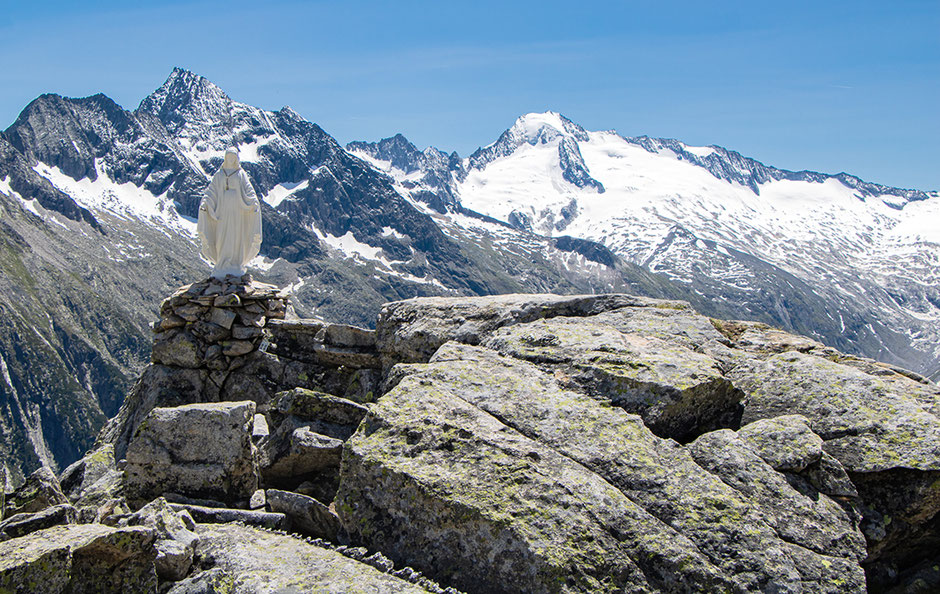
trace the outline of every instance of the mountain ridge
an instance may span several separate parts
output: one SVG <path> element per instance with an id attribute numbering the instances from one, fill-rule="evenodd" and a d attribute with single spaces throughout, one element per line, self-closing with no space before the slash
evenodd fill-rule
<path id="1" fill-rule="evenodd" d="M 897 188 L 865 181 L 853 175 L 779 169 L 720 146 L 694 147 L 673 139 L 622 136 L 613 131 L 589 132 L 560 113 L 546 112 L 521 115 L 495 142 L 460 160 L 459 166 L 421 165 L 405 174 L 391 165 L 396 160 L 392 144 L 354 142 L 346 147 L 395 177 L 412 197 L 442 211 L 473 210 L 509 224 L 547 236 L 560 233 L 601 243 L 619 256 L 690 285 L 713 301 L 730 299 L 746 316 L 812 336 L 839 348 L 905 364 L 940 378 L 937 322 L 940 312 L 930 297 L 940 286 L 929 262 L 939 259 L 938 242 L 922 222 L 936 210 L 940 192 Z M 794 274 L 803 284 L 801 300 L 816 300 L 815 313 L 807 323 L 791 305 Z M 766 278 L 767 282 L 749 282 L 749 278 Z M 838 217 L 849 223 L 843 230 Z M 677 244 L 676 230 L 684 230 Z M 705 276 L 695 270 L 711 269 Z M 863 270 L 859 280 L 853 271 Z"/>
<path id="2" fill-rule="evenodd" d="M 239 145 L 243 163 L 261 199 L 264 234 L 261 256 L 251 263 L 251 274 L 289 290 L 298 314 L 364 325 L 373 324 L 382 303 L 419 296 L 533 292 L 586 293 L 610 290 L 694 298 L 681 287 L 615 256 L 589 240 L 540 237 L 465 210 L 460 219 L 447 218 L 400 193 L 395 180 L 347 152 L 324 130 L 287 107 L 270 112 L 233 100 L 207 78 L 176 68 L 165 81 L 132 112 L 101 94 L 76 99 L 48 93 L 33 100 L 0 136 L 0 247 L 4 255 L 0 272 L 0 353 L 7 373 L 0 374 L 0 406 L 9 422 L 0 429 L 0 446 L 10 479 L 15 485 L 40 464 L 61 469 L 84 451 L 106 417 L 113 413 L 150 356 L 149 322 L 169 289 L 208 275 L 209 267 L 199 256 L 194 219 L 209 174 L 218 168 L 225 148 Z"/>

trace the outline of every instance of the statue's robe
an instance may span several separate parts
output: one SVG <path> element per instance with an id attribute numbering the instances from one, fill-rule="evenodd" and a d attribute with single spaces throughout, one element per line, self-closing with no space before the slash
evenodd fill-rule
<path id="1" fill-rule="evenodd" d="M 220 168 L 211 180 L 199 208 L 197 230 L 202 243 L 202 254 L 215 265 L 211 275 L 220 279 L 229 274 L 237 276 L 243 275 L 248 262 L 258 255 L 262 239 L 260 203 L 245 171 L 240 168 L 233 172 Z"/>

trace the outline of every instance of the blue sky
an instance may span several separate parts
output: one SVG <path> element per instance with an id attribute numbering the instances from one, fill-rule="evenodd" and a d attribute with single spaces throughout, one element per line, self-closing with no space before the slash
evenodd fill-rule
<path id="1" fill-rule="evenodd" d="M 670 137 L 692 144 L 718 144 L 781 168 L 853 173 L 869 181 L 904 187 L 940 190 L 940 1 L 722 2 L 583 1 L 415 2 L 409 0 L 362 2 L 152 2 L 138 7 L 126 2 L 6 2 L 0 7 L 1 127 L 7 127 L 28 102 L 45 91 L 76 97 L 102 92 L 131 110 L 178 65 L 208 77 L 237 100 L 274 110 L 287 104 L 341 141 L 373 140 L 401 132 L 420 147 L 431 145 L 464 155 L 495 140 L 522 113 L 552 109 L 591 129 L 615 129 L 622 134 Z"/>

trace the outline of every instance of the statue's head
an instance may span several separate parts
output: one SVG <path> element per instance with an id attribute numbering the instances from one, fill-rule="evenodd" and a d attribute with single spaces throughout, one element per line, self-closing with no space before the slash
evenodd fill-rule
<path id="1" fill-rule="evenodd" d="M 228 169 L 237 169 L 240 167 L 240 163 L 238 153 L 236 148 L 230 148 L 226 150 L 222 167 Z"/>

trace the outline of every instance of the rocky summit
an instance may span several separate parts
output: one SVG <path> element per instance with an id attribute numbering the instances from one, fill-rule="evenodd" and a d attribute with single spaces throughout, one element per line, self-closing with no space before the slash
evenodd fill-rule
<path id="1" fill-rule="evenodd" d="M 940 587 L 940 387 L 908 370 L 842 352 L 756 322 L 725 321 L 702 316 L 684 302 L 623 295 L 506 295 L 469 298 L 427 297 L 386 304 L 372 330 L 292 316 L 288 296 L 269 285 L 232 278 L 185 285 L 164 302 L 155 330 L 153 359 L 87 455 L 57 476 L 44 467 L 3 498 L 0 533 L 0 592 L 467 592 L 930 592 Z"/>

